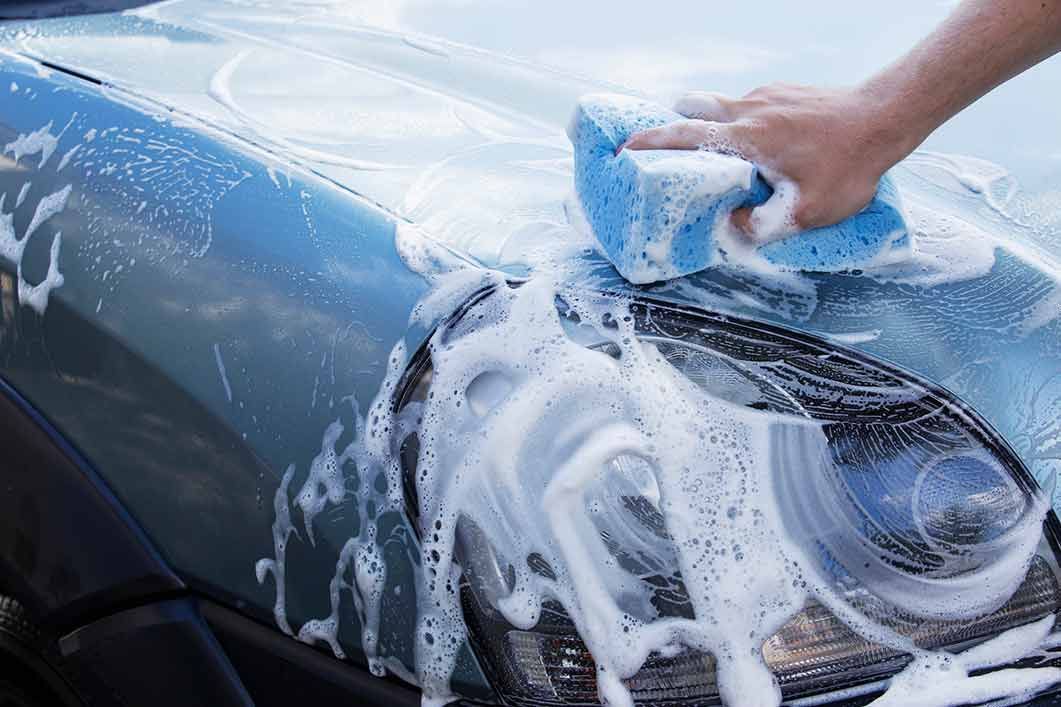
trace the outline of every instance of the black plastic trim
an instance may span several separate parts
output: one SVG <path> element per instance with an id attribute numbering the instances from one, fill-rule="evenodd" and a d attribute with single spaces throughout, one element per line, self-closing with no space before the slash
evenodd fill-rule
<path id="1" fill-rule="evenodd" d="M 185 598 L 158 602 L 122 611 L 77 629 L 59 639 L 59 647 L 66 670 L 82 677 L 78 682 L 81 691 L 91 704 L 166 707 L 185 707 L 189 705 L 208 705 L 212 707 L 253 707 L 254 703 L 222 648 L 202 618 L 193 599 Z"/>
<path id="2" fill-rule="evenodd" d="M 370 674 L 366 668 L 340 661 L 270 627 L 261 624 L 223 606 L 204 600 L 199 603 L 202 614 L 228 655 L 258 707 L 288 707 L 293 704 L 355 704 L 361 707 L 420 707 L 420 690 L 393 679 L 379 678 Z"/>
<path id="3" fill-rule="evenodd" d="M 63 677 L 35 650 L 5 631 L 0 630 L 0 680 L 5 678 L 12 679 L 22 688 L 28 688 L 34 696 L 39 696 L 55 707 L 83 707 L 83 704 Z M 0 703 L 3 703 L 1 694 Z"/>
<path id="4" fill-rule="evenodd" d="M 64 73 L 84 81 L 98 86 L 102 86 L 103 82 L 97 78 L 79 71 L 42 59 L 26 55 L 31 59 L 50 69 Z"/>

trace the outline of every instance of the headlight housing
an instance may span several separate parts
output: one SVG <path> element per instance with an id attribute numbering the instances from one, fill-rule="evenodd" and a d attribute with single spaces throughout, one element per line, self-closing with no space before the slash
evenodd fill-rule
<path id="1" fill-rule="evenodd" d="M 655 346 L 672 365 L 713 397 L 822 427 L 827 444 L 810 446 L 783 426 L 777 431 L 786 454 L 774 463 L 778 504 L 788 533 L 813 547 L 817 561 L 847 605 L 925 649 L 958 650 L 1061 609 L 1058 551 L 1061 527 L 1051 510 L 1040 534 L 1028 534 L 1029 523 L 1039 523 L 1044 501 L 1036 483 L 1011 449 L 976 413 L 942 389 L 883 362 L 802 333 L 767 324 L 642 300 L 630 306 L 638 338 Z M 504 558 L 470 518 L 457 524 L 456 556 L 463 570 L 460 598 L 473 647 L 503 700 L 513 705 L 589 705 L 601 703 L 594 659 L 559 602 L 546 601 L 534 627 L 516 628 L 498 607 L 514 587 L 514 562 L 521 562 L 545 578 L 555 571 L 542 557 Z M 597 528 L 615 563 L 648 586 L 657 616 L 692 618 L 692 608 L 659 507 L 659 492 L 637 458 L 618 457 L 606 483 L 594 486 L 589 503 L 618 512 L 602 513 Z M 868 684 L 896 673 L 910 656 L 861 637 L 822 604 L 812 601 L 763 644 L 763 656 L 787 700 Z M 719 703 L 712 655 L 687 649 L 671 654 L 652 653 L 637 674 L 624 681 L 638 705 L 706 705 Z M 432 361 L 426 348 L 412 361 L 395 405 L 408 416 L 430 393 Z M 415 423 L 401 443 L 406 497 L 413 516 L 420 514 L 417 487 L 418 442 Z M 564 301 L 556 304 L 574 339 L 612 356 L 620 354 L 608 337 L 596 335 Z M 443 326 L 454 330 L 475 325 L 477 309 L 491 292 L 483 289 Z M 1029 537 L 1037 543 L 1030 566 L 1018 585 L 1007 557 L 1027 558 Z M 481 398 L 491 398 L 490 381 L 483 380 Z M 978 589 L 959 601 L 967 584 Z"/>

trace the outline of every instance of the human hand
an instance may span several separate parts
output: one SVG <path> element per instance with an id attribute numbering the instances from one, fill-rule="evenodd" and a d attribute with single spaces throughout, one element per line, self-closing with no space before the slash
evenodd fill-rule
<path id="1" fill-rule="evenodd" d="M 731 219 L 737 228 L 759 244 L 770 242 L 799 231 L 834 224 L 864 208 L 873 198 L 881 175 L 919 143 L 921 136 L 903 136 L 896 124 L 891 122 L 872 93 L 863 89 L 834 90 L 781 84 L 756 89 L 739 100 L 704 92 L 686 94 L 674 108 L 688 119 L 638 133 L 630 137 L 620 149 L 703 149 L 740 156 L 759 165 L 761 174 L 776 191 L 768 202 L 758 207 L 736 210 Z"/>

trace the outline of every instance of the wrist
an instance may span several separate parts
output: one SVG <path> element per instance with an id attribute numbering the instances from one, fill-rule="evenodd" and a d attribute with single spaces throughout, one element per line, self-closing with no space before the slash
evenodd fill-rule
<path id="1" fill-rule="evenodd" d="M 931 117 L 912 109 L 918 103 L 899 87 L 884 79 L 875 77 L 855 88 L 852 92 L 855 108 L 853 119 L 855 128 L 858 132 L 857 140 L 869 166 L 881 174 L 913 152 L 937 126 Z"/>

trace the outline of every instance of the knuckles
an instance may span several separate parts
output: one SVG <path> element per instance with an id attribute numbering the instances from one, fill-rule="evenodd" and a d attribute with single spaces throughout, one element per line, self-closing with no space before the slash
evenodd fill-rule
<path id="1" fill-rule="evenodd" d="M 802 192 L 793 214 L 793 218 L 797 227 L 801 230 L 808 230 L 835 224 L 857 213 L 870 203 L 876 192 L 876 185 L 858 183 L 844 188 L 829 190 L 814 189 L 810 194 Z"/>

